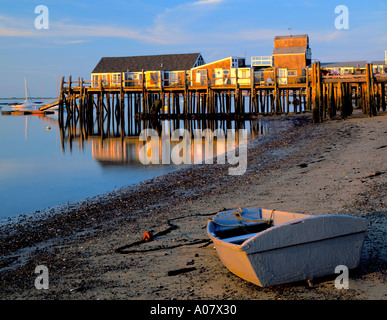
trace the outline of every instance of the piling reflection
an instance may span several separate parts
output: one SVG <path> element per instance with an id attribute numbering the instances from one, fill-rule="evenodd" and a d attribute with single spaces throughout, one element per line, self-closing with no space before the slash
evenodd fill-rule
<path id="1" fill-rule="evenodd" d="M 140 139 L 145 132 L 152 130 L 153 134 L 157 140 L 152 137 L 152 143 L 157 143 L 157 157 L 161 161 L 149 163 L 153 165 L 166 165 L 172 163 L 164 160 L 173 158 L 173 153 L 183 144 L 189 143 L 188 149 L 191 160 L 187 163 L 198 163 L 221 154 L 239 146 L 239 138 L 242 128 L 247 140 L 266 134 L 267 130 L 267 125 L 264 119 L 248 120 L 214 120 L 206 119 L 196 120 L 188 119 L 184 120 L 174 119 L 166 120 L 154 119 L 146 120 L 124 119 L 118 115 L 101 121 L 97 118 L 88 123 L 73 117 L 59 121 L 62 153 L 71 152 L 76 144 L 82 151 L 86 145 L 91 145 L 92 155 L 102 166 L 119 166 L 144 165 L 144 150 L 146 150 L 146 144 L 150 145 L 150 138 Z"/>

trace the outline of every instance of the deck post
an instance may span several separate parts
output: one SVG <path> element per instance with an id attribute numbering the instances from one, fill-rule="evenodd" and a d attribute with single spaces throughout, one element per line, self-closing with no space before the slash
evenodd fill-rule
<path id="1" fill-rule="evenodd" d="M 312 112 L 313 122 L 316 123 L 321 123 L 322 121 L 322 110 L 322 90 L 321 71 L 320 64 L 319 62 L 312 64 L 312 89 L 313 107 Z"/>
<path id="2" fill-rule="evenodd" d="M 100 89 L 98 103 L 98 107 L 100 111 L 99 114 L 99 126 L 101 139 L 104 139 L 104 132 L 103 128 L 104 120 L 104 115 L 103 98 L 104 100 L 103 86 L 102 77 L 100 80 Z"/>
<path id="3" fill-rule="evenodd" d="M 239 91 L 238 74 L 238 68 L 236 68 L 235 71 L 235 89 L 234 102 L 235 114 L 239 114 L 240 112 L 240 106 Z"/>
<path id="4" fill-rule="evenodd" d="M 185 116 L 188 112 L 187 111 L 188 108 L 187 107 L 187 94 L 188 90 L 187 77 L 186 71 L 184 71 L 184 95 L 183 99 L 184 97 L 183 104 L 183 113 Z"/>
<path id="5" fill-rule="evenodd" d="M 82 141 L 86 138 L 85 125 L 85 109 L 84 105 L 83 78 L 81 78 L 80 81 L 79 103 L 80 127 L 81 141 L 84 142 Z"/>
<path id="6" fill-rule="evenodd" d="M 278 78 L 278 74 L 277 76 L 278 71 L 277 67 L 275 67 L 273 68 L 274 78 L 274 98 L 274 104 L 275 102 L 274 108 L 276 114 L 277 112 L 277 115 L 280 111 L 280 102 L 279 95 Z"/>
<path id="7" fill-rule="evenodd" d="M 307 67 L 306 70 L 306 99 L 307 103 L 305 107 L 306 111 L 311 111 L 311 105 L 310 88 L 310 80 L 309 67 Z"/>
<path id="8" fill-rule="evenodd" d="M 145 80 L 145 76 L 143 68 L 142 70 L 142 113 L 145 114 L 146 112 L 146 97 Z"/>
<path id="9" fill-rule="evenodd" d="M 64 76 L 62 76 L 61 79 L 60 86 L 60 90 L 58 99 L 59 101 L 59 120 L 60 118 L 63 123 L 64 110 L 63 105 L 64 87 Z"/>
<path id="10" fill-rule="evenodd" d="M 316 65 L 317 71 L 317 91 L 318 101 L 319 117 L 319 121 L 321 124 L 323 117 L 323 103 L 322 84 L 322 75 L 321 71 L 320 62 L 317 62 L 317 67 Z"/>
<path id="11" fill-rule="evenodd" d="M 372 64 L 366 64 L 366 87 L 367 85 L 366 91 L 367 109 L 367 113 L 369 117 L 374 116 L 376 115 L 376 111 L 374 99 L 374 87 L 373 89 L 374 83 L 372 67 Z"/>

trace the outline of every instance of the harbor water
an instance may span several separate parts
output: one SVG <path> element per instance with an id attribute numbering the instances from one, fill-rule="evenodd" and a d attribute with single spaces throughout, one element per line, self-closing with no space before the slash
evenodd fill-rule
<path id="1" fill-rule="evenodd" d="M 139 161 L 139 152 L 145 142 L 139 140 L 138 136 L 122 137 L 111 136 L 103 139 L 95 136 L 89 137 L 85 140 L 75 138 L 70 140 L 65 137 L 59 128 L 57 113 L 42 116 L 22 115 L 0 115 L 0 219 L 15 217 L 21 214 L 33 214 L 62 205 L 76 202 L 150 179 L 179 169 L 182 165 L 168 164 L 145 165 Z M 242 127 L 248 130 L 248 140 L 259 134 L 263 134 L 267 131 L 265 125 L 261 123 L 258 132 L 253 133 L 252 129 L 254 125 L 251 121 L 243 121 Z M 9 100 L 0 100 L 1 111 L 12 110 L 7 104 Z M 227 126 L 236 127 L 235 121 L 231 121 Z M 180 129 L 185 127 L 182 121 L 177 125 Z M 171 123 L 161 123 L 172 127 Z M 143 122 L 139 127 L 144 126 Z"/>

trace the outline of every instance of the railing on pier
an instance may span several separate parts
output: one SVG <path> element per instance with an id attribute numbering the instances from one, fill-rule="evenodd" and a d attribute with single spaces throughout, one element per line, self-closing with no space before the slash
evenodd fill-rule
<path id="1" fill-rule="evenodd" d="M 252 56 L 251 59 L 251 65 L 252 67 L 256 66 L 259 67 L 266 66 L 264 67 L 270 66 L 270 67 L 274 65 L 274 61 L 273 56 Z"/>
<path id="2" fill-rule="evenodd" d="M 188 74 L 185 79 L 182 76 L 177 79 L 165 79 L 161 78 L 155 81 L 130 80 L 115 81 L 116 80 L 86 81 L 79 79 L 76 82 L 71 80 L 63 83 L 64 90 L 70 87 L 73 90 L 81 87 L 93 89 L 97 90 L 104 89 L 120 90 L 122 88 L 126 90 L 159 89 L 183 89 L 187 86 L 187 89 L 210 88 L 216 88 L 233 89 L 236 85 L 248 87 L 255 86 L 274 86 L 275 77 L 274 75 L 274 71 L 265 76 L 250 69 L 244 75 L 240 76 L 236 75 L 232 76 L 228 74 L 220 76 L 213 74 L 209 76 L 206 75 L 199 80 L 197 79 L 192 79 Z M 279 77 L 277 74 L 277 80 L 279 85 L 288 85 L 297 84 L 301 85 L 306 84 L 306 76 L 295 76 Z"/>

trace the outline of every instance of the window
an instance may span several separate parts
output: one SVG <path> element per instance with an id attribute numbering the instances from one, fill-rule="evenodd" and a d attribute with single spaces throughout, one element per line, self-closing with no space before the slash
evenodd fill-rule
<path id="1" fill-rule="evenodd" d="M 205 64 L 205 62 L 202 56 L 200 54 L 199 56 L 193 67 L 195 67 Z"/>
<path id="2" fill-rule="evenodd" d="M 119 73 L 116 73 L 112 74 L 112 84 L 115 85 L 119 85 L 121 82 L 121 74 Z"/>
<path id="3" fill-rule="evenodd" d="M 107 85 L 108 83 L 108 76 L 109 75 L 106 74 L 102 75 L 102 81 L 103 85 Z"/>
<path id="4" fill-rule="evenodd" d="M 288 70 L 285 68 L 279 68 L 278 73 L 279 77 L 282 78 L 287 77 L 288 75 Z M 291 72 L 290 70 L 289 72 Z"/>
<path id="5" fill-rule="evenodd" d="M 195 83 L 201 83 L 201 85 L 204 85 L 204 81 L 206 80 L 207 70 L 203 69 L 199 69 L 198 71 L 197 69 L 196 79 Z"/>
<path id="6" fill-rule="evenodd" d="M 297 76 L 297 70 L 288 70 L 288 76 Z"/>
<path id="7" fill-rule="evenodd" d="M 98 87 L 99 83 L 98 85 L 98 79 L 99 81 L 98 76 L 99 75 L 93 75 L 92 79 L 93 83 L 93 87 Z"/>
<path id="8" fill-rule="evenodd" d="M 151 73 L 151 82 L 155 82 L 154 83 L 158 81 L 158 77 L 157 73 Z"/>
<path id="9" fill-rule="evenodd" d="M 177 85 L 178 83 L 178 73 L 176 72 L 172 72 L 173 71 L 169 72 L 165 72 L 164 77 L 165 80 L 170 80 L 163 83 L 166 85 Z"/>

